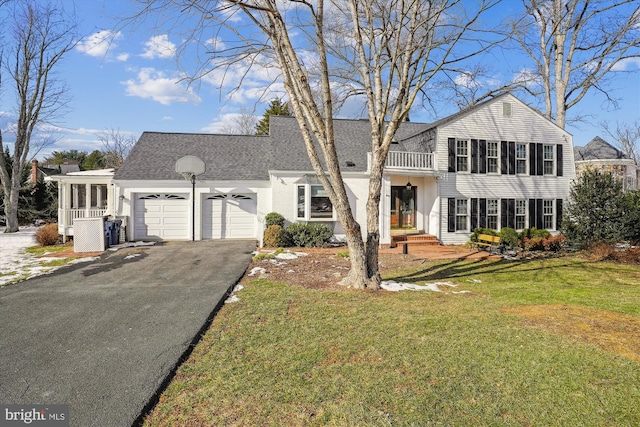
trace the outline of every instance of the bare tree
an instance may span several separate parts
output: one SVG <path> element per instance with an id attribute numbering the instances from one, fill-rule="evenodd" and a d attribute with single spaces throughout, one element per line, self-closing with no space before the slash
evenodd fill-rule
<path id="1" fill-rule="evenodd" d="M 101 143 L 104 156 L 104 167 L 109 168 L 120 168 L 132 147 L 135 145 L 137 138 L 133 135 L 124 135 L 119 129 L 107 128 L 105 131 L 98 135 L 98 138 Z"/>
<path id="2" fill-rule="evenodd" d="M 640 4 L 635 0 L 522 0 L 525 7 L 525 17 L 514 24 L 514 33 L 519 46 L 535 62 L 535 69 L 525 70 L 529 78 L 521 84 L 533 95 L 544 99 L 544 115 L 564 129 L 567 119 L 567 111 L 581 101 L 589 91 L 600 91 L 612 102 L 616 102 L 608 93 L 606 84 L 612 70 L 624 69 L 624 61 L 640 57 Z M 538 92 L 530 89 L 533 81 L 542 89 Z"/>
<path id="3" fill-rule="evenodd" d="M 242 135 L 253 135 L 255 132 L 256 126 L 258 122 L 258 118 L 254 115 L 250 109 L 246 108 L 242 108 L 239 114 L 233 118 L 234 126 L 237 132 Z"/>
<path id="4" fill-rule="evenodd" d="M 622 152 L 626 154 L 629 158 L 633 159 L 636 165 L 640 166 L 640 121 L 636 121 L 632 124 L 616 122 L 614 129 L 608 122 L 602 122 L 601 127 L 609 136 L 613 138 L 616 144 Z"/>
<path id="5" fill-rule="evenodd" d="M 22 172 L 27 163 L 32 135 L 37 126 L 48 122 L 60 114 L 67 101 L 65 88 L 54 79 L 54 69 L 63 56 L 74 47 L 74 34 L 75 26 L 59 5 L 28 2 L 15 2 L 11 40 L 3 58 L 0 73 L 8 75 L 17 97 L 17 122 L 15 126 L 15 140 L 11 165 L 6 162 L 4 156 L 0 156 L 0 178 L 2 182 L 5 212 L 7 219 L 6 232 L 18 232 L 18 219 L 17 215 Z M 0 148 L 5 149 L 0 132 Z"/>
<path id="6" fill-rule="evenodd" d="M 465 5 L 455 0 L 326 0 L 309 1 L 255 0 L 199 1 L 194 0 L 146 0 L 146 11 L 159 11 L 166 16 L 177 16 L 177 10 L 188 16 L 201 16 L 200 25 L 209 26 L 214 18 L 238 39 L 227 50 L 216 53 L 218 61 L 212 66 L 232 69 L 241 61 L 276 66 L 279 70 L 313 168 L 328 194 L 345 232 L 350 251 L 351 269 L 343 284 L 358 288 L 378 289 L 380 282 L 378 263 L 379 231 L 379 214 L 383 169 L 394 135 L 417 99 L 424 95 L 425 86 L 437 74 L 470 58 L 487 47 L 479 33 L 472 34 L 481 14 L 498 2 L 493 0 L 480 1 Z M 333 119 L 335 93 L 362 98 L 371 126 L 371 162 L 366 229 L 364 233 L 351 211 L 336 152 Z M 242 33 L 228 18 L 239 12 L 251 22 L 254 33 L 248 28 Z"/>

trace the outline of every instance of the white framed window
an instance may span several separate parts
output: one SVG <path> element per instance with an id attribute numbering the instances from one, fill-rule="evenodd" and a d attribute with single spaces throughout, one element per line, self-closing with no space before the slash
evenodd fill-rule
<path id="1" fill-rule="evenodd" d="M 469 170 L 468 166 L 469 162 L 469 147 L 468 140 L 456 140 L 456 171 L 461 172 L 465 172 Z"/>
<path id="2" fill-rule="evenodd" d="M 499 150 L 497 141 L 487 141 L 487 173 L 497 173 L 499 172 L 498 168 Z"/>
<path id="3" fill-rule="evenodd" d="M 544 171 L 544 175 L 554 175 L 554 145 L 543 145 L 543 157 Z"/>
<path id="4" fill-rule="evenodd" d="M 487 228 L 492 228 L 490 229 L 498 230 L 498 224 L 499 206 L 498 199 L 487 199 Z"/>
<path id="5" fill-rule="evenodd" d="M 545 200 L 543 202 L 543 229 L 553 229 L 554 200 Z"/>
<path id="6" fill-rule="evenodd" d="M 468 227 L 467 228 L 468 218 L 468 204 L 466 199 L 456 199 L 456 231 L 467 231 Z"/>
<path id="7" fill-rule="evenodd" d="M 516 174 L 527 174 L 527 144 L 517 143 L 516 146 Z"/>
<path id="8" fill-rule="evenodd" d="M 515 226 L 516 230 L 521 230 L 526 228 L 527 208 L 527 201 L 524 199 L 517 199 L 515 202 Z"/>
<path id="9" fill-rule="evenodd" d="M 107 184 L 91 184 L 91 208 L 107 208 L 107 196 L 108 188 Z"/>
<path id="10" fill-rule="evenodd" d="M 303 184 L 296 187 L 296 218 L 303 221 L 324 220 L 331 221 L 335 220 L 335 213 L 327 192 L 322 185 L 316 184 Z"/>

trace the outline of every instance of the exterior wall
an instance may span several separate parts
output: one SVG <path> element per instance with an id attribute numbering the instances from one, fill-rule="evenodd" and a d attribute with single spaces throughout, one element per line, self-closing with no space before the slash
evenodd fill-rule
<path id="1" fill-rule="evenodd" d="M 195 240 L 202 240 L 202 228 L 202 202 L 204 194 L 217 193 L 224 194 L 228 193 L 249 194 L 256 194 L 257 202 L 257 238 L 261 241 L 264 220 L 264 216 L 272 210 L 271 190 L 268 181 L 241 181 L 232 183 L 221 181 L 197 181 L 195 192 L 195 215 L 190 215 L 188 227 L 192 229 L 192 218 L 195 216 Z M 117 216 L 128 217 L 127 238 L 132 241 L 135 232 L 133 228 L 134 220 L 133 204 L 138 194 L 153 193 L 187 193 L 191 198 L 192 190 L 191 182 L 182 180 L 178 181 L 114 181 L 116 185 L 115 211 Z"/>
<path id="2" fill-rule="evenodd" d="M 468 241 L 471 231 L 461 232 L 447 232 L 447 198 L 528 199 L 568 199 L 570 185 L 575 176 L 572 136 L 535 112 L 512 96 L 507 96 L 474 110 L 454 121 L 441 125 L 438 129 L 437 161 L 439 170 L 448 171 L 448 138 L 469 139 L 483 139 L 489 141 L 512 141 L 518 143 L 561 144 L 563 156 L 562 162 L 563 176 L 554 175 L 534 176 L 529 175 L 529 149 L 527 145 L 527 174 L 519 175 L 500 174 L 500 156 L 498 160 L 499 173 L 487 174 L 465 172 L 447 172 L 439 181 L 439 192 L 436 204 L 441 219 L 437 235 L 444 244 L 462 244 Z M 511 103 L 511 117 L 503 117 L 503 102 Z"/>
<path id="3" fill-rule="evenodd" d="M 611 173 L 622 181 L 624 190 L 627 191 L 633 191 L 640 188 L 638 180 L 640 177 L 640 169 L 635 165 L 631 159 L 614 159 L 610 160 L 603 159 L 599 160 L 592 160 L 576 161 L 576 176 L 579 177 L 586 169 L 593 169 L 597 171 L 606 171 Z"/>
<path id="4" fill-rule="evenodd" d="M 297 208 L 296 201 L 296 190 L 301 180 L 305 175 L 309 174 L 313 175 L 313 172 L 306 171 L 272 171 L 271 176 L 272 200 L 272 205 L 273 211 L 277 212 L 284 216 L 287 224 L 297 222 L 296 213 Z M 366 206 L 368 190 L 368 178 L 362 173 L 344 173 L 343 176 L 352 212 L 356 219 L 360 224 L 362 229 L 363 237 L 366 237 Z M 342 241 L 345 239 L 345 231 L 336 216 L 333 220 L 310 220 L 307 222 L 313 222 L 324 223 L 330 226 L 334 231 L 335 239 Z"/>

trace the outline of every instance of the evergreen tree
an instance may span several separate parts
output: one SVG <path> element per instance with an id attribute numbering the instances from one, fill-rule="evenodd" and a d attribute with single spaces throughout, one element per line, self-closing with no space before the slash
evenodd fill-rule
<path id="1" fill-rule="evenodd" d="M 568 240 L 582 247 L 587 247 L 599 242 L 612 243 L 624 240 L 624 202 L 625 196 L 621 181 L 609 172 L 600 172 L 593 170 L 587 170 L 576 180 L 570 191 L 570 201 L 563 220 L 562 231 Z"/>
<path id="2" fill-rule="evenodd" d="M 265 111 L 264 116 L 256 126 L 256 135 L 265 136 L 269 134 L 269 130 L 270 116 L 272 115 L 287 116 L 291 116 L 291 114 L 288 103 L 284 102 L 279 98 L 276 98 L 271 101 L 269 108 Z"/>

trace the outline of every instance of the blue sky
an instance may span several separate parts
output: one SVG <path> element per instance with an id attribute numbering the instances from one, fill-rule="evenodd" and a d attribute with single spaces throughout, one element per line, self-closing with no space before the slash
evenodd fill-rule
<path id="1" fill-rule="evenodd" d="M 230 93 L 243 70 L 238 68 L 236 75 L 230 75 L 223 81 L 220 74 L 214 73 L 191 87 L 181 80 L 185 75 L 181 69 L 194 70 L 196 57 L 182 56 L 178 62 L 178 49 L 183 43 L 182 34 L 154 26 L 151 20 L 132 26 L 122 26 L 121 18 L 131 15 L 136 6 L 131 0 L 65 0 L 65 7 L 74 8 L 80 23 L 81 42 L 64 60 L 58 70 L 58 77 L 64 81 L 70 90 L 71 100 L 68 113 L 55 124 L 59 126 L 56 142 L 37 154 L 40 160 L 53 150 L 59 151 L 74 149 L 89 151 L 102 148 L 97 136 L 108 128 L 120 130 L 121 134 L 138 136 L 144 131 L 189 132 L 223 132 L 233 125 L 231 119 L 245 109 L 261 117 L 269 99 L 284 93 L 279 84 L 265 89 L 271 77 L 269 70 L 255 69 L 250 72 L 241 90 Z M 614 97 L 619 99 L 619 110 L 614 110 L 608 106 L 603 95 L 594 92 L 569 112 L 590 115 L 589 122 L 566 127 L 574 136 L 574 146 L 584 145 L 596 135 L 605 136 L 599 125 L 602 120 L 628 122 L 640 119 L 640 72 L 630 73 L 616 73 L 610 86 Z M 14 117 L 11 110 L 16 107 L 7 103 L 14 97 L 7 96 L 6 89 L 0 104 L 0 124 L 6 144 L 12 140 L 7 126 Z M 494 63 L 504 63 L 504 70 L 526 69 L 526 59 L 511 51 L 497 57 L 493 55 L 484 59 Z M 438 118 L 432 112 L 414 108 L 410 119 L 416 122 L 430 122 L 456 111 L 455 105 L 438 108 Z M 343 117 L 354 118 L 359 116 L 361 110 L 352 104 L 339 113 Z M 627 70 L 640 70 L 640 62 L 630 62 L 624 65 Z M 515 2 L 509 2 L 495 13 L 509 13 Z M 495 78 L 504 79 L 510 77 L 502 75 Z"/>

